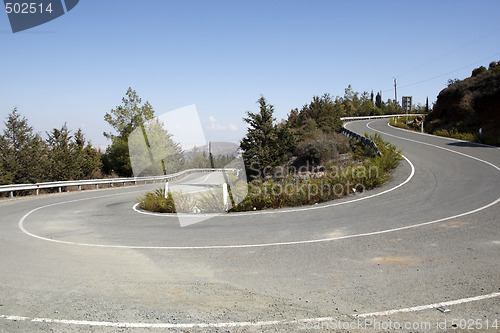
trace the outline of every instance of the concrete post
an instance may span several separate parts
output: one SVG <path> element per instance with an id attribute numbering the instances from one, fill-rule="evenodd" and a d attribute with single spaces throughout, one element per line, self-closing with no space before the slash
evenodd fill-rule
<path id="1" fill-rule="evenodd" d="M 223 198 L 224 210 L 226 210 L 227 211 L 229 207 L 228 206 L 229 196 L 227 183 L 224 183 L 223 186 Z"/>

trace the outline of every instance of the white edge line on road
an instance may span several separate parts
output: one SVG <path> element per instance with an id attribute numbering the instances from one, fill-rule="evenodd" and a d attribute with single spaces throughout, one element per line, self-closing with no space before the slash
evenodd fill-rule
<path id="1" fill-rule="evenodd" d="M 403 158 L 407 161 L 411 168 L 411 172 L 407 179 L 403 182 L 391 188 L 376 194 L 371 195 L 351 200 L 313 206 L 291 209 L 284 208 L 284 209 L 267 210 L 251 212 L 235 212 L 227 214 L 216 216 L 223 216 L 230 217 L 239 216 L 275 214 L 293 213 L 298 212 L 313 210 L 328 208 L 336 206 L 348 204 L 364 200 L 373 198 L 391 192 L 408 183 L 413 177 L 415 173 L 415 168 L 409 159 L 402 155 Z M 131 208 L 138 213 L 154 216 L 159 216 L 163 217 L 168 216 L 175 216 L 176 214 L 161 213 L 157 213 L 149 212 L 137 209 L 138 205 L 137 203 Z M 190 217 L 197 218 L 201 215 L 197 214 L 184 214 L 183 217 Z"/>
<path id="2" fill-rule="evenodd" d="M 373 121 L 366 124 L 366 127 L 376 132 L 382 133 L 382 134 L 400 139 L 425 145 L 440 149 L 447 151 L 467 157 L 473 159 L 491 166 L 497 170 L 498 171 L 500 171 L 500 168 L 492 163 L 489 162 L 470 155 L 460 152 L 447 148 L 432 144 L 406 138 L 390 134 L 375 129 L 369 126 Z M 436 136 L 432 136 L 435 138 L 440 138 L 442 137 Z"/>
<path id="3" fill-rule="evenodd" d="M 363 318 L 377 316 L 386 316 L 398 313 L 403 313 L 420 311 L 440 307 L 457 305 L 471 302 L 484 300 L 497 297 L 500 297 L 500 292 L 496 292 L 490 294 L 472 297 L 466 298 L 450 301 L 425 305 L 406 308 L 390 310 L 370 313 L 360 314 L 355 314 L 354 317 L 358 317 Z"/>
<path id="4" fill-rule="evenodd" d="M 308 244 L 325 242 L 364 237 L 411 229 L 442 222 L 448 220 L 461 217 L 479 212 L 492 206 L 500 202 L 500 196 L 495 201 L 471 211 L 439 219 L 407 226 L 366 233 L 321 239 L 271 243 L 228 245 L 198 246 L 186 246 L 182 247 L 174 246 L 143 246 L 121 245 L 112 245 L 85 243 L 80 243 L 50 239 L 36 235 L 27 231 L 23 225 L 25 219 L 32 213 L 40 209 L 56 205 L 63 204 L 68 202 L 57 203 L 46 206 L 39 207 L 29 212 L 22 217 L 18 225 L 21 230 L 26 234 L 37 239 L 63 244 L 75 245 L 105 248 L 140 249 L 171 250 L 192 250 L 215 249 L 226 249 L 249 248 Z M 403 156 L 411 166 L 412 170 L 411 175 L 402 183 L 392 188 L 377 194 L 345 202 L 336 203 L 328 205 L 316 206 L 301 209 L 291 210 L 282 210 L 270 211 L 269 213 L 287 212 L 318 209 L 360 201 L 392 191 L 409 182 L 416 170 L 410 160 Z M 449 151 L 481 162 L 489 165 L 500 171 L 500 169 L 491 163 L 469 155 L 449 149 L 426 143 L 404 138 L 379 131 L 378 132 L 386 135 L 418 143 Z M 93 199 L 91 198 L 68 201 L 71 202 Z M 261 214 L 265 212 L 256 212 L 245 215 Z M 373 131 L 377 131 L 369 126 L 370 122 L 365 125 Z M 226 216 L 236 215 L 231 214 L 229 215 L 219 215 Z M 241 212 L 238 216 L 244 215 Z"/>
<path id="5" fill-rule="evenodd" d="M 98 326 L 103 327 L 130 328 L 145 328 L 154 329 L 177 328 L 224 328 L 247 327 L 269 326 L 276 325 L 286 325 L 315 322 L 334 321 L 339 319 L 335 317 L 327 317 L 311 318 L 296 320 L 281 320 L 250 322 L 236 322 L 214 323 L 186 323 L 182 324 L 166 323 L 145 323 L 113 322 L 92 321 L 70 320 L 43 318 L 34 318 L 19 316 L 0 315 L 0 319 L 12 321 L 26 321 L 42 323 L 47 323 L 71 325 Z M 356 318 L 362 318 L 378 316 L 388 316 L 394 314 L 421 311 L 436 308 L 442 306 L 450 306 L 500 297 L 500 292 L 496 292 L 490 294 L 431 304 L 413 307 L 377 312 L 361 314 L 353 314 L 352 316 Z"/>
<path id="6" fill-rule="evenodd" d="M 91 198 L 87 198 L 61 202 L 38 207 L 25 214 L 20 220 L 18 224 L 19 229 L 24 233 L 30 236 L 38 239 L 55 243 L 86 246 L 92 247 L 111 248 L 138 249 L 165 249 L 169 250 L 194 249 L 218 249 L 241 248 L 262 247 L 288 245 L 296 245 L 331 241 L 358 237 L 365 236 L 372 234 L 384 233 L 389 231 L 380 231 L 372 233 L 343 236 L 342 237 L 300 241 L 273 243 L 252 244 L 234 245 L 201 246 L 183 247 L 153 246 L 108 245 L 104 244 L 81 243 L 57 240 L 44 237 L 34 234 L 25 229 L 24 222 L 28 216 L 34 212 L 45 208 L 68 203 L 126 194 L 126 193 L 116 194 Z M 413 177 L 415 173 L 415 168 L 409 159 L 404 156 L 402 157 L 408 162 L 411 167 L 411 172 L 408 178 L 403 182 L 385 191 L 369 196 L 343 202 L 292 210 L 278 210 L 270 212 L 289 212 L 304 211 L 329 207 L 356 202 L 382 195 L 395 190 L 409 182 Z M 261 212 L 253 212 L 249 214 L 239 213 L 220 215 L 216 216 L 237 216 L 258 214 Z M 140 213 L 151 215 L 152 214 L 159 215 L 154 213 L 143 212 L 137 209 L 138 204 L 134 204 L 134 210 Z M 176 214 L 162 214 L 163 217 L 167 216 L 176 217 Z M 199 215 L 192 214 L 193 216 L 200 217 Z M 182 216 L 189 216 L 189 213 Z M 126 192 L 129 193 L 136 193 L 134 192 Z"/>
<path id="7" fill-rule="evenodd" d="M 481 143 L 474 142 L 463 140 L 448 137 L 419 132 L 396 127 L 391 125 L 389 121 L 388 126 L 394 129 L 416 134 L 424 136 L 426 136 L 448 140 L 458 142 L 468 143 L 474 145 L 482 147 L 486 147 L 491 148 L 500 149 L 500 147 L 498 147 Z"/>
<path id="8" fill-rule="evenodd" d="M 34 318 L 15 316 L 0 315 L 0 319 L 15 321 L 25 321 L 51 323 L 76 325 L 99 326 L 133 328 L 218 328 L 273 325 L 286 324 L 295 324 L 303 322 L 329 321 L 337 319 L 332 317 L 314 318 L 289 321 L 284 320 L 280 321 L 244 322 L 218 323 L 202 323 L 176 324 L 162 323 L 158 324 L 138 323 L 122 323 L 67 320 L 61 320 L 45 318 Z M 495 293 L 439 303 L 413 307 L 362 314 L 354 314 L 353 317 L 358 317 L 385 316 L 398 313 L 420 311 L 433 308 L 440 306 L 449 306 L 488 299 L 500 296 L 500 293 Z M 351 238 L 374 235 L 413 228 L 440 222 L 451 219 L 475 213 L 494 205 L 500 201 L 500 197 L 493 202 L 477 209 L 450 217 L 409 226 L 362 234 L 319 240 L 297 242 L 273 243 L 277 245 L 300 244 Z M 36 208 L 25 215 L 19 222 L 19 226 L 22 231 L 29 235 L 40 239 L 62 243 L 80 245 L 107 247 L 134 248 L 145 248 L 143 247 L 110 246 L 91 244 L 83 244 L 51 240 L 31 234 L 24 229 L 23 224 L 24 219 L 30 214 L 35 211 L 43 208 L 70 202 L 66 202 L 53 204 Z M 409 139 L 401 138 L 406 140 L 424 144 L 453 152 L 485 163 L 500 171 L 498 167 L 486 161 L 465 154 L 441 147 Z M 254 247 L 260 245 L 246 245 L 240 246 L 191 247 L 171 248 L 172 249 L 224 248 L 247 247 Z M 93 199 L 93 197 L 70 201 L 72 202 Z M 386 133 L 380 132 L 389 136 L 398 137 Z M 406 159 L 412 166 L 413 174 L 414 168 L 410 161 Z M 115 194 L 108 196 L 122 195 L 120 194 Z M 264 246 L 272 245 L 271 243 Z"/>
<path id="9" fill-rule="evenodd" d="M 34 211 L 47 207 L 47 206 L 38 207 L 24 215 L 19 222 L 19 227 L 25 234 L 38 239 L 56 243 L 74 245 L 93 247 L 108 248 L 137 249 L 173 250 L 192 250 L 215 249 L 234 249 L 278 246 L 291 245 L 299 245 L 326 242 L 372 236 L 411 229 L 438 223 L 476 213 L 492 206 L 500 202 L 500 197 L 494 201 L 477 209 L 459 214 L 435 220 L 407 226 L 371 232 L 330 238 L 311 240 L 285 242 L 253 244 L 231 245 L 197 246 L 186 246 L 180 247 L 170 246 L 139 246 L 117 245 L 94 244 L 88 243 L 80 243 L 65 241 L 51 239 L 39 236 L 31 233 L 26 230 L 23 225 L 25 219 Z M 57 204 L 53 204 L 48 206 L 53 206 Z"/>

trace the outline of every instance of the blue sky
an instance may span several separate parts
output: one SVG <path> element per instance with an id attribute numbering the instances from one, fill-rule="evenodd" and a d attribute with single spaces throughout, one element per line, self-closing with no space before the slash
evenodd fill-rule
<path id="1" fill-rule="evenodd" d="M 191 104 L 196 104 L 208 141 L 236 141 L 245 134 L 245 126 L 241 120 L 247 111 L 257 111 L 257 99 L 262 95 L 275 107 L 277 119 L 285 118 L 290 110 L 308 103 L 314 95 L 341 95 L 350 83 L 355 91 L 383 91 L 383 101 L 394 97 L 393 78 L 398 79 L 398 100 L 404 95 L 413 96 L 414 103 L 425 103 L 426 96 L 432 103 L 449 78 L 466 78 L 474 68 L 500 58 L 500 1 L 358 1 L 278 0 L 252 1 L 82 0 L 73 10 L 57 19 L 36 28 L 12 34 L 5 11 L 0 12 L 0 117 L 3 121 L 15 106 L 27 117 L 37 132 L 44 133 L 67 122 L 70 129 L 82 127 L 87 137 L 96 146 L 108 144 L 101 132 L 111 130 L 103 118 L 105 113 L 119 104 L 128 87 L 135 89 L 140 96 L 152 104 L 158 115 Z"/>

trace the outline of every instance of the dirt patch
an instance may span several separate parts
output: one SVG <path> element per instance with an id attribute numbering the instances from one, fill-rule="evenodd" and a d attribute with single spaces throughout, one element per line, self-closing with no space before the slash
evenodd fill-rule
<path id="1" fill-rule="evenodd" d="M 409 256 L 394 256 L 388 255 L 390 256 L 376 257 L 369 260 L 373 263 L 382 264 L 400 264 L 408 266 L 418 262 L 420 262 L 424 259 L 421 258 Z"/>

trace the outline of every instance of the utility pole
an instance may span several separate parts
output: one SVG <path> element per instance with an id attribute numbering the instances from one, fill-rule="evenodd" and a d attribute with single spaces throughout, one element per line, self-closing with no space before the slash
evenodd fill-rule
<path id="1" fill-rule="evenodd" d="M 397 85 L 396 78 L 394 78 L 394 84 L 395 94 L 394 105 L 396 109 L 397 101 Z"/>

